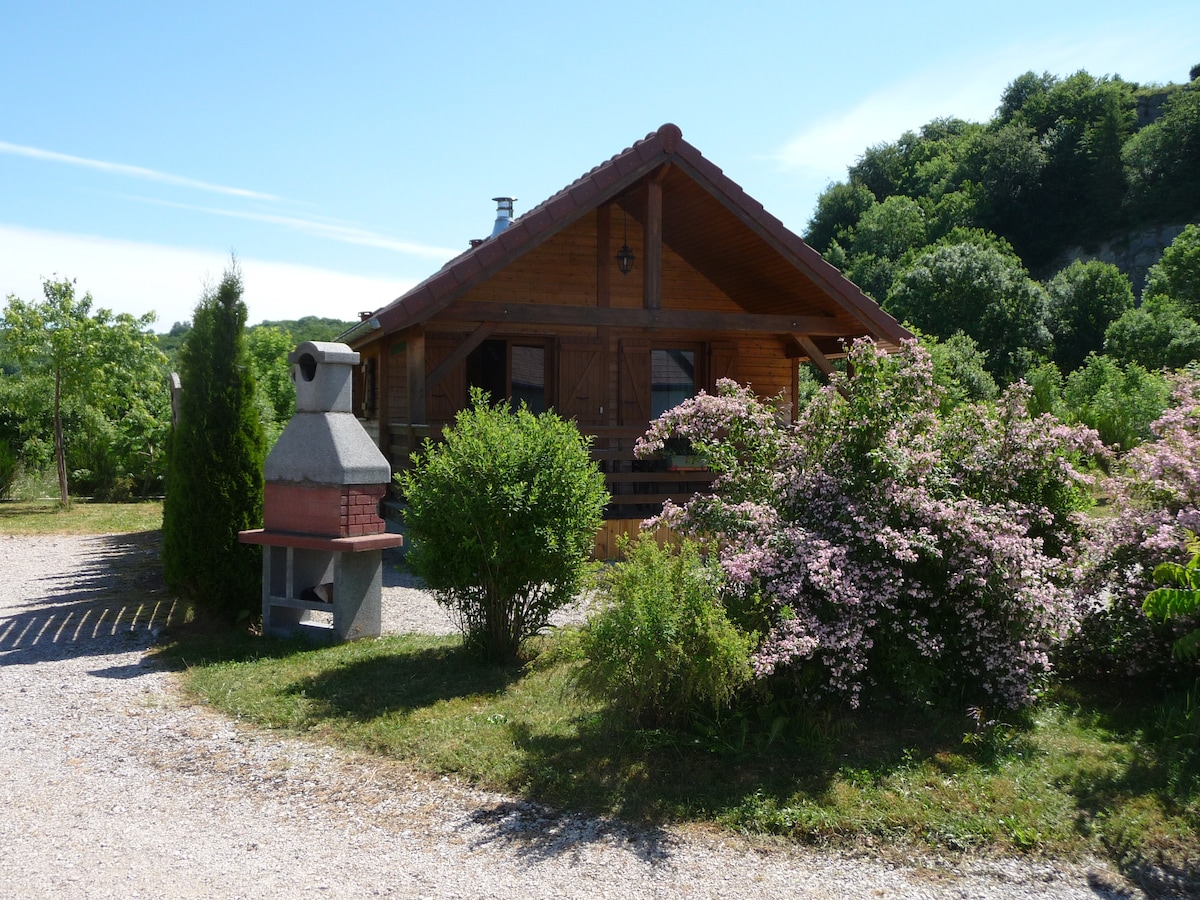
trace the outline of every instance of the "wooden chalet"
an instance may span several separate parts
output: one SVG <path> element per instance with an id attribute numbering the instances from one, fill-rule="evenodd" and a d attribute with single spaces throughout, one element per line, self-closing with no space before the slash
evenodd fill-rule
<path id="1" fill-rule="evenodd" d="M 395 301 L 367 316 L 342 338 L 362 355 L 354 395 L 355 411 L 396 469 L 406 466 L 410 451 L 429 435 L 437 436 L 467 402 L 469 386 L 480 386 L 496 397 L 524 399 L 534 411 L 552 408 L 595 437 L 594 453 L 608 479 L 614 533 L 658 510 L 665 498 L 684 499 L 707 484 L 708 475 L 664 460 L 634 461 L 632 445 L 659 413 L 725 376 L 749 385 L 763 398 L 781 397 L 796 414 L 799 362 L 808 360 L 827 373 L 847 342 L 865 335 L 892 348 L 909 333 L 684 139 L 679 128 L 669 123 L 597 167 L 455 259 Z M 618 256 L 625 248 L 633 256 L 627 275 Z"/>

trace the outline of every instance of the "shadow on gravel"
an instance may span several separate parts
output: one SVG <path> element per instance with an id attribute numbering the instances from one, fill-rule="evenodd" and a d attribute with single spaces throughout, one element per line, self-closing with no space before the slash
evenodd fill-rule
<path id="1" fill-rule="evenodd" d="M 160 558 L 161 531 L 86 538 L 92 550 L 87 559 L 27 580 L 27 595 L 0 607 L 0 663 L 11 665 L 27 664 L 48 658 L 78 657 L 112 652 L 114 640 L 128 640 L 131 647 L 144 645 L 166 626 L 183 618 L 183 604 L 168 594 L 162 581 Z"/>
<path id="2" fill-rule="evenodd" d="M 600 843 L 625 846 L 650 865 L 669 861 L 671 839 L 666 831 L 657 826 L 633 827 L 617 821 L 598 818 L 588 818 L 572 813 L 553 810 L 536 804 L 522 801 L 501 801 L 477 810 L 468 819 L 469 824 L 488 828 L 486 836 L 473 842 L 472 847 L 497 845 L 522 858 L 539 861 L 577 854 L 588 845 Z"/>

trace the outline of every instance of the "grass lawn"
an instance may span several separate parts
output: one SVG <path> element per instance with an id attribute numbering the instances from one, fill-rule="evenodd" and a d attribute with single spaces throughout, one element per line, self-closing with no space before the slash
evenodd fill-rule
<path id="1" fill-rule="evenodd" d="M 63 509 L 56 500 L 45 499 L 32 501 L 0 501 L 0 534 L 32 535 L 51 534 L 106 534 L 147 532 L 162 528 L 162 501 L 146 501 L 134 503 L 96 503 L 76 498 L 67 509 Z"/>
<path id="2" fill-rule="evenodd" d="M 701 821 L 742 832 L 779 835 L 806 843 L 887 851 L 912 849 L 1106 856 L 1135 877 L 1149 865 L 1200 878 L 1200 686 L 1179 686 L 1168 693 L 1089 686 L 1062 688 L 1026 721 L 999 724 L 977 737 L 968 718 L 922 711 L 831 714 L 780 709 L 698 724 L 686 734 L 626 728 L 601 706 L 578 700 L 569 688 L 573 665 L 559 638 L 546 638 L 532 665 L 505 669 L 480 665 L 464 654 L 456 638 L 390 637 L 327 648 L 246 637 L 233 640 L 197 636 L 164 650 L 191 693 L 245 721 L 400 759 L 429 772 L 448 774 L 555 805 L 613 814 L 634 821 Z"/>

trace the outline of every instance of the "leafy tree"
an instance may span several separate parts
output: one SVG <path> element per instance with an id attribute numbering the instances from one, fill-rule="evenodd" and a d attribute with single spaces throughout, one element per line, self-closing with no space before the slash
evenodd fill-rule
<path id="1" fill-rule="evenodd" d="M 93 481 L 102 487 L 111 486 L 118 477 L 144 482 L 146 473 L 131 473 L 133 457 L 144 452 L 153 470 L 154 449 L 162 443 L 165 412 L 164 359 L 153 335 L 145 331 L 154 319 L 153 313 L 138 318 L 101 309 L 92 314 L 92 295 L 76 298 L 74 282 L 65 279 L 43 281 L 44 300 L 28 303 L 10 295 L 4 315 L 5 350 L 19 366 L 21 376 L 30 379 L 27 387 L 49 396 L 53 454 L 57 470 L 61 504 L 68 504 L 68 442 L 63 425 L 67 409 L 74 409 L 90 425 L 87 435 L 78 441 L 79 451 L 111 471 Z M 84 477 L 96 474 L 86 469 Z"/>
<path id="2" fill-rule="evenodd" d="M 884 298 L 890 289 L 900 260 L 907 254 L 925 245 L 927 234 L 924 210 L 916 201 L 901 195 L 893 195 L 864 212 L 856 226 L 844 236 L 849 243 L 850 258 L 846 270 L 847 276 L 874 298 Z"/>
<path id="3" fill-rule="evenodd" d="M 873 198 L 881 202 L 892 196 L 900 195 L 915 199 L 929 198 L 935 201 L 962 186 L 963 176 L 960 167 L 980 127 L 956 118 L 943 118 L 930 121 L 917 132 L 905 131 L 895 143 L 882 143 L 867 149 L 862 156 L 848 171 L 851 185 L 867 190 Z"/>
<path id="4" fill-rule="evenodd" d="M 888 143 L 884 142 L 867 148 L 859 159 L 849 170 L 850 182 L 864 186 L 877 201 L 902 192 L 907 168 L 904 157 L 904 149 L 900 143 Z"/>
<path id="5" fill-rule="evenodd" d="M 931 206 L 927 217 L 929 236 L 936 241 L 942 240 L 953 231 L 960 228 L 971 229 L 981 228 L 986 198 L 982 186 L 976 182 L 964 180 L 952 190 L 945 191 Z"/>
<path id="6" fill-rule="evenodd" d="M 1023 379 L 1028 386 L 1030 392 L 1027 407 L 1029 414 L 1034 416 L 1049 414 L 1059 417 L 1065 417 L 1064 401 L 1062 396 L 1064 379 L 1061 371 L 1053 361 L 1045 361 L 1029 369 L 1025 374 Z"/>
<path id="7" fill-rule="evenodd" d="M 1048 74 L 1023 73 L 1006 88 L 995 118 L 983 125 L 955 119 L 935 119 L 916 132 L 906 131 L 895 141 L 870 146 L 848 171 L 848 182 L 830 187 L 809 227 L 813 244 L 877 293 L 886 280 L 889 256 L 853 246 L 860 219 L 873 207 L 865 197 L 881 203 L 892 197 L 907 197 L 924 209 L 927 239 L 935 240 L 957 226 L 987 228 L 1013 243 L 1027 268 L 1041 272 L 1070 248 L 1090 245 L 1113 236 L 1127 225 L 1129 211 L 1162 223 L 1190 216 L 1200 204 L 1200 166 L 1191 159 L 1200 142 L 1196 124 L 1200 91 L 1182 85 L 1171 91 L 1162 120 L 1136 131 L 1136 85 L 1116 77 L 1096 77 L 1082 71 L 1064 78 Z M 846 255 L 830 253 L 835 241 Z"/>
<path id="8" fill-rule="evenodd" d="M 919 141 L 912 145 L 913 174 L 908 184 L 907 195 L 924 203 L 928 201 L 939 202 L 949 194 L 961 192 L 966 186 L 962 173 L 962 165 L 969 153 L 974 136 L 983 130 L 982 126 L 956 118 L 941 118 L 932 120 L 921 128 Z"/>
<path id="9" fill-rule="evenodd" d="M 845 275 L 873 299 L 886 297 L 895 279 L 898 267 L 897 263 L 887 258 L 868 253 L 854 254 L 841 267 Z M 835 243 L 831 249 L 835 250 L 840 246 Z"/>
<path id="10" fill-rule="evenodd" d="M 842 240 L 847 230 L 853 227 L 861 217 L 876 201 L 870 191 L 862 184 L 839 182 L 826 188 L 818 198 L 816 209 L 808 223 L 805 239 L 814 249 L 824 254 L 835 240 Z"/>
<path id="11" fill-rule="evenodd" d="M 158 334 L 159 348 L 165 353 L 173 366 L 176 362 L 179 350 L 191 329 L 191 320 L 184 322 L 175 322 L 167 334 Z"/>
<path id="12" fill-rule="evenodd" d="M 998 133 L 1013 126 L 1029 130 L 1030 145 L 1038 148 L 1043 156 L 1039 183 L 1007 210 L 1007 218 L 988 221 L 989 226 L 1009 237 L 1032 267 L 1044 265 L 1065 245 L 1108 234 L 1118 223 L 1125 183 L 1121 154 L 1122 145 L 1134 132 L 1136 103 L 1133 85 L 1118 78 L 1097 78 L 1082 70 L 1066 78 L 1026 73 L 1006 89 L 994 126 Z"/>
<path id="13" fill-rule="evenodd" d="M 1051 343 L 1045 324 L 1047 299 L 1041 287 L 1030 279 L 1023 267 L 999 246 L 963 243 L 938 246 L 918 256 L 896 279 L 884 307 L 898 318 L 943 340 L 960 331 L 972 337 L 985 354 L 988 371 L 999 380 L 1006 382 L 1018 378 Z"/>
<path id="14" fill-rule="evenodd" d="M 925 245 L 927 236 L 924 210 L 916 201 L 904 196 L 892 196 L 866 210 L 855 227 L 852 249 L 856 253 L 867 253 L 892 260 L 898 260 L 908 251 Z"/>
<path id="15" fill-rule="evenodd" d="M 259 605 L 261 594 L 260 550 L 238 542 L 238 532 L 262 525 L 264 438 L 254 399 L 254 387 L 244 343 L 245 308 L 241 278 L 235 263 L 227 270 L 217 288 L 206 292 L 194 311 L 193 327 L 179 353 L 181 388 L 178 423 L 170 441 L 167 486 L 163 515 L 163 570 L 168 585 L 185 592 L 217 618 L 233 621 L 252 615 Z"/>
<path id="16" fill-rule="evenodd" d="M 1036 107 L 1044 104 L 1046 96 L 1058 81 L 1057 77 L 1048 72 L 1043 72 L 1040 76 L 1030 70 L 1017 77 L 1003 91 L 996 118 L 999 123 L 1011 123 L 1027 106 Z"/>
<path id="17" fill-rule="evenodd" d="M 412 542 L 406 562 L 458 617 L 466 642 L 484 657 L 500 663 L 516 659 L 525 640 L 547 624 L 550 613 L 570 602 L 578 592 L 608 497 L 603 477 L 587 453 L 590 439 L 582 437 L 574 425 L 549 412 L 534 416 L 524 405 L 514 412 L 504 404 L 489 406 L 485 393 L 473 388 L 471 407 L 460 411 L 439 445 L 427 440 L 421 452 L 414 455 L 412 469 L 396 477 L 406 501 L 405 522 Z"/>
<path id="18" fill-rule="evenodd" d="M 1169 298 L 1158 295 L 1145 300 L 1140 307 L 1126 312 L 1109 326 L 1105 333 L 1104 349 L 1107 354 L 1124 363 L 1136 363 L 1148 369 L 1178 368 L 1200 359 L 1200 326 L 1180 304 Z"/>
<path id="19" fill-rule="evenodd" d="M 1200 226 L 1189 224 L 1164 251 L 1160 261 L 1150 268 L 1143 296 L 1144 301 L 1159 298 L 1169 299 L 1180 305 L 1193 319 L 1200 318 Z"/>
<path id="20" fill-rule="evenodd" d="M 1126 312 L 1106 329 L 1105 348 L 1109 354 L 1125 362 L 1136 362 L 1148 368 L 1178 368 L 1200 358 L 1200 267 L 1200 227 L 1188 225 L 1167 248 L 1158 263 L 1150 268 L 1141 307 Z"/>
<path id="21" fill-rule="evenodd" d="M 15 452 L 6 439 L 0 439 L 0 500 L 8 496 L 16 477 L 18 460 Z"/>
<path id="22" fill-rule="evenodd" d="M 1129 185 L 1128 203 L 1137 219 L 1173 220 L 1193 216 L 1200 207 L 1200 91 L 1193 86 L 1190 90 L 1177 91 L 1165 102 L 1162 117 L 1142 129 L 1125 143 L 1121 150 L 1124 173 Z"/>
<path id="23" fill-rule="evenodd" d="M 985 366 L 986 357 L 972 338 L 960 331 L 943 341 L 931 336 L 920 335 L 921 344 L 929 352 L 933 366 L 932 376 L 934 384 L 942 390 L 939 407 L 943 415 L 961 404 L 995 399 L 999 392 L 996 382 Z"/>
<path id="24" fill-rule="evenodd" d="M 256 404 L 263 424 L 267 447 L 271 448 L 295 411 L 295 386 L 290 377 L 291 368 L 286 358 L 298 343 L 288 331 L 275 326 L 264 325 L 248 329 L 245 338 L 247 355 L 256 388 Z"/>
<path id="25" fill-rule="evenodd" d="M 1049 305 L 1048 325 L 1054 340 L 1053 358 L 1063 371 L 1070 372 L 1082 365 L 1088 354 L 1103 350 L 1105 332 L 1109 325 L 1134 306 L 1133 292 L 1128 278 L 1113 265 L 1098 261 L 1085 262 L 1077 260 L 1057 273 L 1047 286 Z"/>
<path id="26" fill-rule="evenodd" d="M 331 318 L 310 315 L 294 320 L 264 321 L 253 328 L 273 328 L 291 334 L 297 344 L 304 341 L 325 342 L 336 341 L 339 336 L 358 323 Z"/>
<path id="27" fill-rule="evenodd" d="M 1027 206 L 1041 191 L 1042 173 L 1046 163 L 1045 153 L 1032 129 L 1020 120 L 980 130 L 971 136 L 955 177 L 971 195 L 973 219 L 982 227 L 1005 237 L 1024 252 L 1027 244 Z"/>

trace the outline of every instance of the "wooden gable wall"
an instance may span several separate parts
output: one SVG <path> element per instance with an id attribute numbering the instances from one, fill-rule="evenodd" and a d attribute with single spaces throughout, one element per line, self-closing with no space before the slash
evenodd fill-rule
<path id="1" fill-rule="evenodd" d="M 507 306 L 586 309 L 643 309 L 643 227 L 615 205 L 593 210 L 469 290 L 421 323 L 392 333 L 362 347 L 364 374 L 370 370 L 378 380 L 378 403 L 367 425 L 395 467 L 405 466 L 410 452 L 427 436 L 436 436 L 467 401 L 467 348 L 478 347 L 484 339 L 542 346 L 545 352 L 548 404 L 596 437 L 595 447 L 615 494 L 656 487 L 632 460 L 632 446 L 651 420 L 651 356 L 653 349 L 687 349 L 695 352 L 695 387 L 712 391 L 718 378 L 727 377 L 752 386 L 761 397 L 795 401 L 797 359 L 785 336 L 757 332 L 638 328 L 586 323 L 586 316 L 573 315 L 571 325 L 506 321 L 504 311 Z M 738 315 L 743 308 L 666 244 L 661 249 L 662 310 Z M 424 415 L 412 416 L 411 368 L 418 365 L 430 383 L 424 397 Z M 633 272 L 623 277 L 614 263 L 617 250 L 627 241 L 636 256 Z M 356 407 L 362 414 L 367 388 L 356 392 Z M 657 493 L 645 502 L 662 502 Z M 695 489 L 681 481 L 674 487 Z"/>
<path id="2" fill-rule="evenodd" d="M 717 377 L 733 377 L 752 384 L 763 397 L 791 391 L 793 365 L 782 337 L 760 334 L 631 329 L 582 325 L 508 325 L 501 323 L 491 337 L 542 339 L 555 360 L 552 366 L 560 413 L 578 418 L 581 424 L 634 424 L 638 419 L 633 395 L 639 392 L 632 366 L 620 364 L 655 347 L 695 346 L 703 355 L 701 386 L 711 388 Z M 583 308 L 603 306 L 634 309 L 642 307 L 642 282 L 637 259 L 632 274 L 622 277 L 613 262 L 618 249 L 626 240 L 639 257 L 643 238 L 641 224 L 613 209 L 604 228 L 605 210 L 595 210 L 471 290 L 426 323 L 426 371 L 431 372 L 479 326 L 481 304 L 526 304 Z M 662 248 L 663 309 L 703 312 L 740 313 L 741 307 L 668 246 Z M 460 364 L 431 390 L 430 423 L 445 421 L 466 397 L 465 368 Z M 606 285 L 596 263 L 599 258 L 609 270 Z M 457 311 L 469 305 L 470 319 Z"/>

